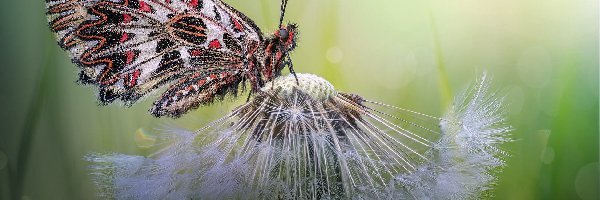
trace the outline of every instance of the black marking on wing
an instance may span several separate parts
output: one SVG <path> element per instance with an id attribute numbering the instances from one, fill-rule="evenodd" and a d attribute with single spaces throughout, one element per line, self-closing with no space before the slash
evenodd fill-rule
<path id="1" fill-rule="evenodd" d="M 179 67 L 183 66 L 183 61 L 181 58 L 181 54 L 179 51 L 175 50 L 168 53 L 164 54 L 159 64 L 159 66 L 156 70 L 151 73 L 154 75 L 156 75 L 174 70 Z"/>
<path id="2" fill-rule="evenodd" d="M 156 53 L 160 53 L 167 49 L 168 49 L 174 46 L 176 44 L 172 40 L 164 38 L 158 41 L 156 48 Z"/>
<path id="3" fill-rule="evenodd" d="M 235 39 L 228 33 L 224 33 L 223 36 L 223 40 L 225 44 L 226 47 L 234 52 L 239 53 L 241 53 L 242 49 L 240 43 Z"/>
<path id="4" fill-rule="evenodd" d="M 218 21 L 222 20 L 221 19 L 220 13 L 219 12 L 216 7 L 217 6 L 213 6 L 213 11 L 215 14 L 215 19 Z"/>

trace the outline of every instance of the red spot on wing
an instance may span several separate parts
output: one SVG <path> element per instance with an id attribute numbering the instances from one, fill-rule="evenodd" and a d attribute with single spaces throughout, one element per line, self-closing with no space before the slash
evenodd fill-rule
<path id="1" fill-rule="evenodd" d="M 127 14 L 123 14 L 123 23 L 128 23 L 132 21 L 133 19 L 131 15 Z"/>
<path id="2" fill-rule="evenodd" d="M 203 51 L 199 49 L 193 49 L 192 51 L 191 49 L 190 55 L 195 57 L 199 56 L 203 54 Z"/>
<path id="3" fill-rule="evenodd" d="M 195 8 L 196 7 L 199 5 L 199 1 L 197 0 L 191 0 L 189 4 L 190 6 Z"/>
<path id="4" fill-rule="evenodd" d="M 221 43 L 216 39 L 215 39 L 211 41 L 208 46 L 210 48 L 217 49 L 221 48 Z"/>
<path id="5" fill-rule="evenodd" d="M 123 33 L 122 34 L 122 35 L 120 39 L 120 43 L 123 43 L 129 39 L 129 34 L 125 32 Z"/>
<path id="6" fill-rule="evenodd" d="M 134 52 L 131 50 L 130 50 L 125 53 L 126 57 L 126 64 L 130 64 L 132 61 L 133 63 L 133 61 L 135 57 L 135 52 Z"/>
<path id="7" fill-rule="evenodd" d="M 140 1 L 139 4 L 139 10 L 143 12 L 151 12 L 152 10 L 150 6 L 145 2 L 144 1 Z"/>
<path id="8" fill-rule="evenodd" d="M 132 87 L 136 85 L 137 83 L 137 81 L 141 73 L 142 72 L 138 69 L 136 70 L 132 73 L 132 77 L 130 81 L 130 86 Z"/>
<path id="9" fill-rule="evenodd" d="M 198 81 L 197 84 L 199 86 L 201 86 L 206 83 L 206 80 L 204 79 L 202 79 Z"/>
<path id="10" fill-rule="evenodd" d="M 194 89 L 193 85 L 188 85 L 190 86 L 187 86 L 185 90 L 188 92 L 192 91 Z"/>
<path id="11" fill-rule="evenodd" d="M 243 29 L 242 25 L 239 23 L 235 17 L 232 17 L 232 18 L 234 25 L 235 29 L 239 30 L 240 31 L 244 30 Z"/>
<path id="12" fill-rule="evenodd" d="M 223 72 L 220 74 L 220 78 L 224 78 L 230 75 L 229 74 L 228 72 Z"/>

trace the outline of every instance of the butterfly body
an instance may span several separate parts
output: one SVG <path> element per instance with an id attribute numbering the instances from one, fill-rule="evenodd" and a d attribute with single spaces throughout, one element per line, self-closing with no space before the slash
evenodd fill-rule
<path id="1" fill-rule="evenodd" d="M 150 110 L 153 115 L 177 117 L 192 109 L 208 104 L 228 94 L 236 95 L 240 84 L 250 83 L 252 92 L 256 91 L 267 82 L 280 75 L 283 68 L 290 64 L 289 53 L 296 45 L 296 25 L 281 26 L 273 35 L 264 36 L 253 21 L 238 11 L 218 0 L 47 0 L 49 24 L 52 30 L 58 34 L 59 45 L 69 52 L 74 61 L 81 69 L 79 82 L 98 86 L 100 104 L 107 104 L 119 99 L 127 104 L 132 104 L 142 97 L 164 85 L 170 86 L 156 101 Z"/>

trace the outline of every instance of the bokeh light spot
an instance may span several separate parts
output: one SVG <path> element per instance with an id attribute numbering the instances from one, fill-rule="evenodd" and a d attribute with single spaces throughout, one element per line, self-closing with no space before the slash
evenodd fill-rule
<path id="1" fill-rule="evenodd" d="M 542 153 L 541 159 L 542 163 L 547 164 L 551 164 L 554 160 L 555 156 L 555 152 L 553 148 L 551 147 L 547 147 Z"/>
<path id="2" fill-rule="evenodd" d="M 510 113 L 512 115 L 520 115 L 524 104 L 525 102 L 525 94 L 522 88 L 522 87 L 516 85 L 511 87 L 510 88 L 507 96 L 510 97 L 508 104 L 509 108 L 511 109 L 507 109 Z"/>
<path id="3" fill-rule="evenodd" d="M 156 138 L 153 136 L 149 135 L 145 129 L 141 128 L 140 128 L 136 130 L 135 135 L 135 140 L 136 146 L 140 147 L 141 148 L 149 148 L 153 146 L 156 142 Z"/>
<path id="4" fill-rule="evenodd" d="M 554 63 L 552 57 L 548 51 L 544 48 L 535 46 L 527 49 L 522 52 L 516 65 L 518 74 L 521 80 L 527 85 L 534 88 L 541 88 L 547 85 L 550 81 L 552 77 L 552 71 Z"/>
<path id="5" fill-rule="evenodd" d="M 369 77 L 379 77 L 373 79 L 374 83 L 388 90 L 397 90 L 411 83 L 416 78 L 417 64 L 418 64 L 416 54 L 412 51 L 408 49 L 403 49 L 394 54 L 394 57 L 389 60 L 393 60 L 393 63 L 388 64 L 385 69 L 379 70 L 370 70 L 364 73 L 371 73 Z"/>
<path id="6" fill-rule="evenodd" d="M 577 174 L 575 181 L 575 186 L 576 192 L 579 197 L 584 200 L 592 200 L 600 198 L 599 190 L 598 189 L 600 185 L 599 182 L 599 162 L 592 162 L 580 168 Z"/>
<path id="7" fill-rule="evenodd" d="M 335 64 L 337 64 L 341 62 L 343 58 L 343 53 L 341 49 L 335 46 L 331 47 L 326 51 L 326 57 L 329 62 Z"/>

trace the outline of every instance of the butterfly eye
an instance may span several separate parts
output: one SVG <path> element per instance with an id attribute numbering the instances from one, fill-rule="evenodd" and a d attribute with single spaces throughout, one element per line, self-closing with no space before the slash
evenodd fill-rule
<path id="1" fill-rule="evenodd" d="M 288 31 L 284 29 L 280 29 L 279 32 L 280 37 L 282 41 L 286 41 L 289 35 Z"/>

